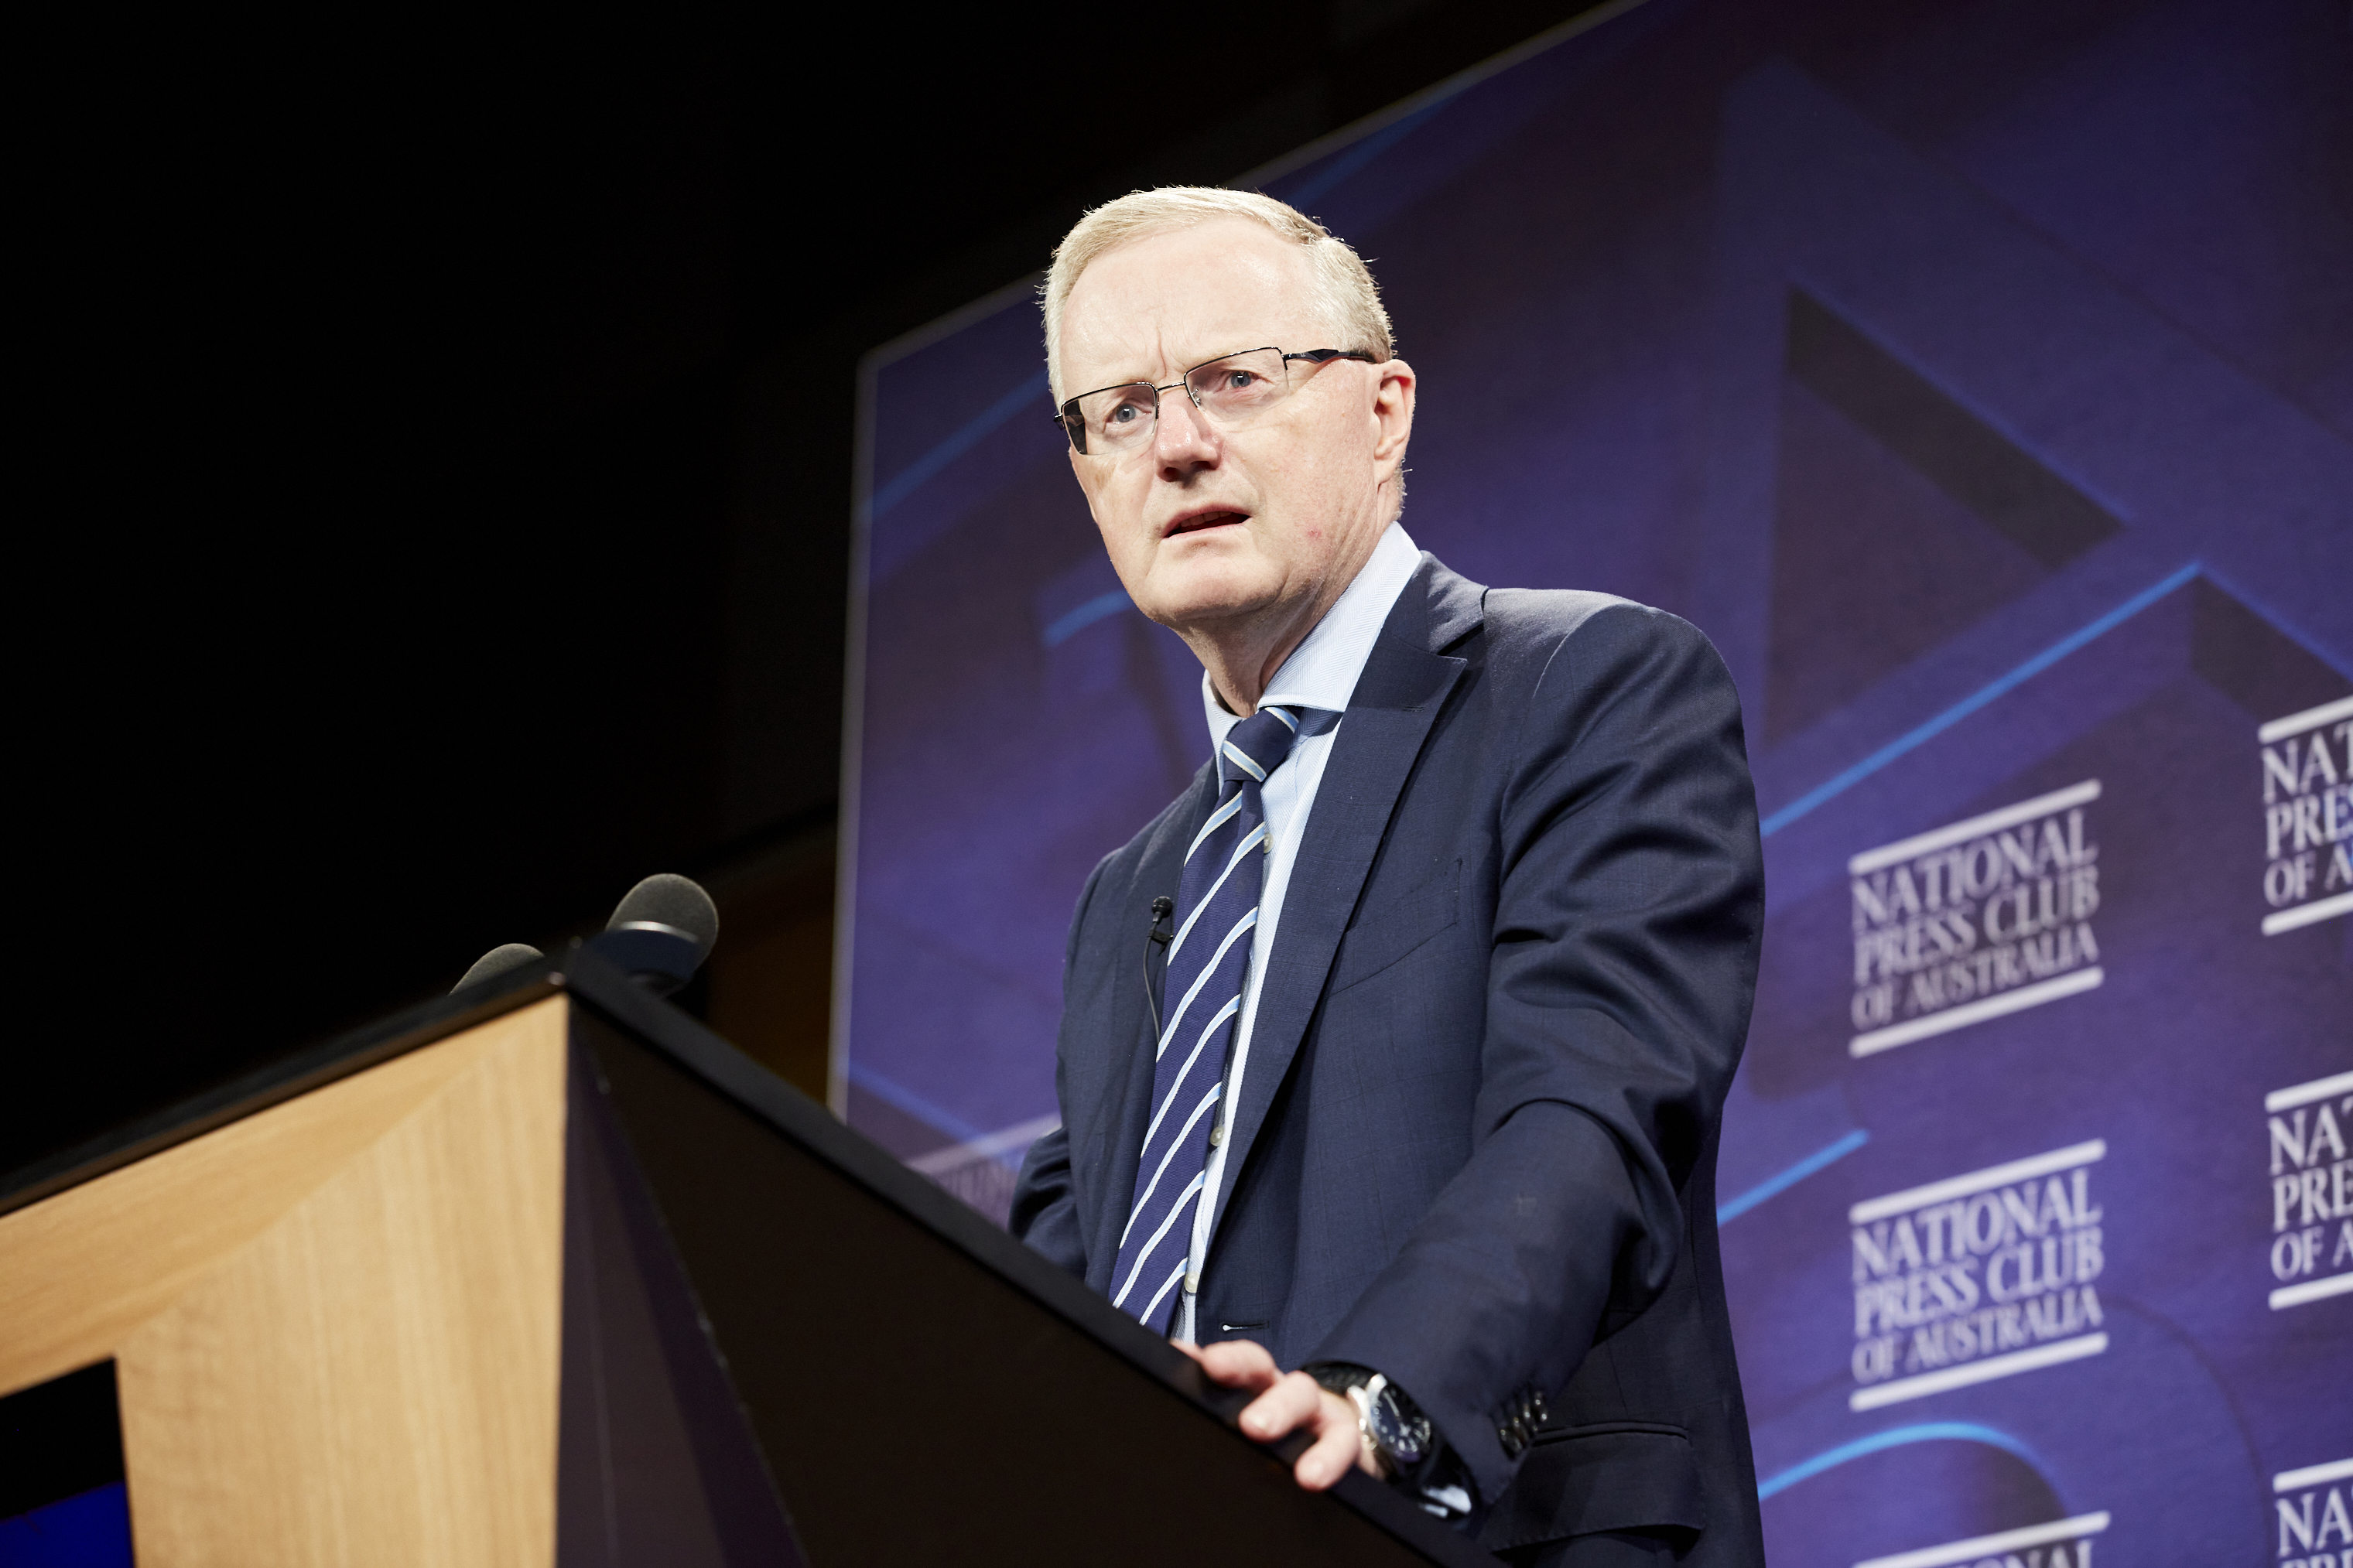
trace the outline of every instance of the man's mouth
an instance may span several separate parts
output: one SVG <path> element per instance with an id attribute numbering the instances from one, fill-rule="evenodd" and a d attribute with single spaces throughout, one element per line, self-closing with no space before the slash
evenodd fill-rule
<path id="1" fill-rule="evenodd" d="M 1180 515 L 1164 527 L 1163 537 L 1167 538 L 1213 528 L 1240 524 L 1247 521 L 1247 514 L 1226 509 L 1207 509 L 1202 510 Z"/>

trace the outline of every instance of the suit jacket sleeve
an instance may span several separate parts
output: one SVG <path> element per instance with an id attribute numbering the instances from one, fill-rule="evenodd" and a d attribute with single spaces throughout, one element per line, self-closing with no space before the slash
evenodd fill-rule
<path id="1" fill-rule="evenodd" d="M 1546 651 L 1500 799 L 1498 885 L 1472 1156 L 1314 1356 L 1384 1370 L 1421 1405 L 1493 1500 L 1517 1471 L 1497 1437 L 1496 1412 L 1517 1390 L 1562 1387 L 1595 1342 L 1641 1312 L 1666 1285 L 1683 1243 L 1683 1192 L 1715 1122 L 1746 1036 L 1763 919 L 1761 852 L 1736 691 L 1718 657 L 1694 627 L 1665 614 L 1626 605 L 1595 614 Z M 1518 683 L 1498 668 L 1498 693 Z"/>
<path id="2" fill-rule="evenodd" d="M 1008 1221 L 1010 1233 L 1075 1276 L 1085 1277 L 1084 1237 L 1074 1189 L 1067 1126 L 1059 1126 L 1035 1142 L 1023 1158 Z M 1111 857 L 1106 857 L 1089 877 L 1074 912 L 1066 943 L 1063 979 L 1066 995 L 1085 916 Z M 1062 1068 L 1058 1052 L 1057 1103 L 1062 1103 Z"/>

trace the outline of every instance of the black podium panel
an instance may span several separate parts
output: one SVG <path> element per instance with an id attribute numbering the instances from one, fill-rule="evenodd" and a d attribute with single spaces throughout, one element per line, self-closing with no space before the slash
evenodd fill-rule
<path id="1" fill-rule="evenodd" d="M 1493 1563 L 1492 1558 L 1360 1476 L 1334 1496 L 1301 1492 L 1282 1458 L 1243 1437 L 1229 1423 L 1243 1399 L 1208 1384 L 1179 1352 L 774 1079 L 744 1078 L 673 1029 L 659 1043 L 647 1031 L 586 1012 L 575 1016 L 575 1063 L 592 1070 L 591 1118 L 619 1131 L 602 1147 L 629 1163 L 615 1185 L 642 1183 L 808 1561 L 819 1564 L 987 1563 L 1197 1564 L 1234 1560 L 1307 1564 Z M 739 1496 L 735 1539 L 759 1536 Z M 732 1552 L 719 1562 L 771 1561 Z"/>
<path id="2" fill-rule="evenodd" d="M 805 1564 L 760 1449 L 675 1253 L 660 1214 L 607 1105 L 586 1047 L 575 1039 L 568 1052 L 562 1380 L 558 1447 L 557 1563 L 561 1568 L 614 1568 L 659 1563 L 668 1568 L 744 1568 Z"/>

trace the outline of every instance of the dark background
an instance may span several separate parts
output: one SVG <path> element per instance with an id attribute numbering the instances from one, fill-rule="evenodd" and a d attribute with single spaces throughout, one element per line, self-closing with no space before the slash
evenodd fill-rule
<path id="1" fill-rule="evenodd" d="M 621 7 L 593 16 L 391 13 L 108 25 L 32 43 L 18 215 L 26 242 L 16 565 L 19 915 L 27 1008 L 0 1107 L 0 1168 L 21 1165 L 448 985 L 489 946 L 593 931 L 632 881 L 658 868 L 702 876 L 720 898 L 727 935 L 688 1002 L 803 1087 L 822 1092 L 857 365 L 863 352 L 1034 271 L 1084 206 L 1151 184 L 1225 182 L 1593 8 L 1582 0 L 1283 0 L 1215 16 L 974 5 L 909 17 L 882 8 Z"/>

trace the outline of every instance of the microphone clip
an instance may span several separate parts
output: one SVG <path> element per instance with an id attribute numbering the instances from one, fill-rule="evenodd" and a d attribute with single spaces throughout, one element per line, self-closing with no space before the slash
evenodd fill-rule
<path id="1" fill-rule="evenodd" d="M 1147 933 L 1147 944 L 1140 958 L 1145 999 L 1152 1017 L 1154 1039 L 1157 1040 L 1162 1031 L 1157 984 L 1152 971 L 1151 956 L 1155 946 L 1165 950 L 1173 940 L 1173 933 L 1161 928 L 1173 915 L 1174 900 L 1166 895 L 1157 895 L 1151 900 L 1150 909 L 1154 922 Z M 1163 965 L 1164 975 L 1166 963 L 1164 952 Z"/>

